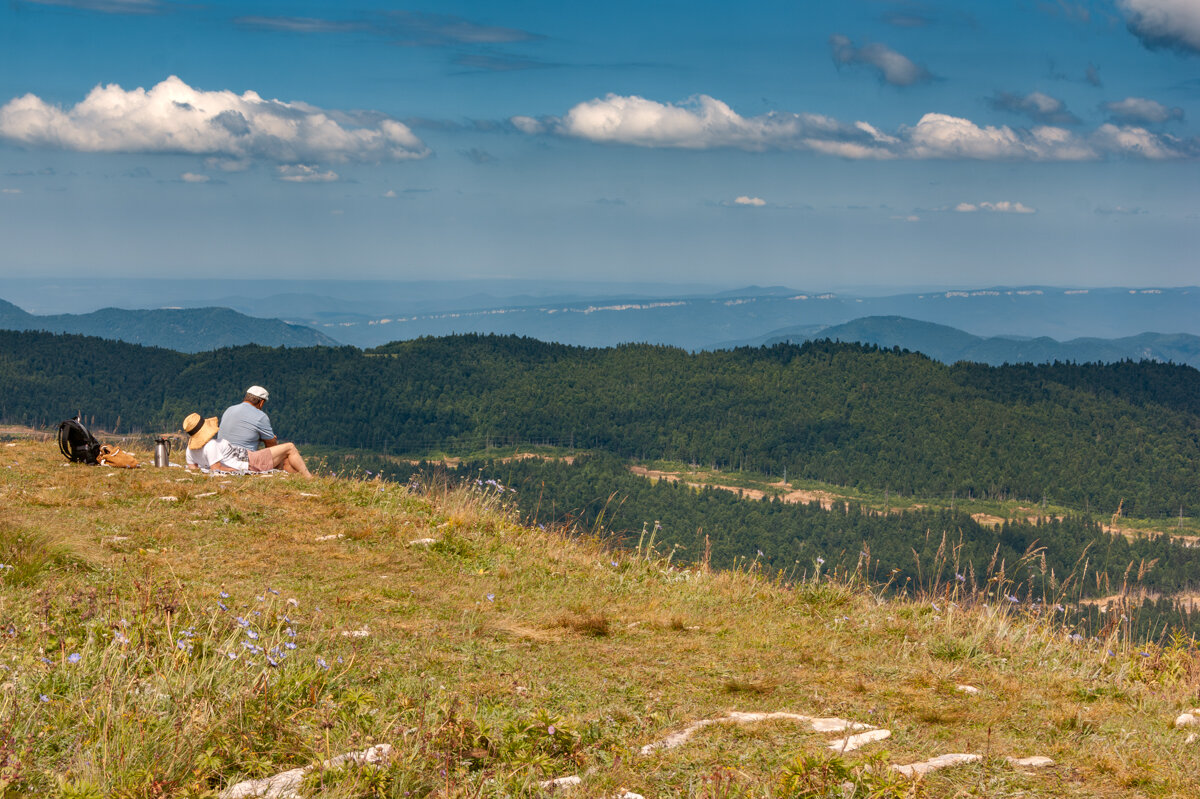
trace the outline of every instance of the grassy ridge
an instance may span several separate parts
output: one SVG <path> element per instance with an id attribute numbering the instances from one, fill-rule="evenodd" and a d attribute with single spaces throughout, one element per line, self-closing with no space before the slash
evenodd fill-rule
<path id="1" fill-rule="evenodd" d="M 785 584 L 746 570 L 720 573 L 674 567 L 645 549 L 615 554 L 600 543 L 520 526 L 495 491 L 442 490 L 346 479 L 209 478 L 153 469 L 120 471 L 65 465 L 48 442 L 18 441 L 1 449 L 10 468 L 0 469 L 0 630 L 0 796 L 209 796 L 247 776 L 264 776 L 385 741 L 395 747 L 381 767 L 312 772 L 305 778 L 309 796 L 538 797 L 541 779 L 581 774 L 585 796 L 612 796 L 624 789 L 655 797 L 839 796 L 848 780 L 854 796 L 952 795 L 1185 796 L 1200 792 L 1183 733 L 1169 727 L 1175 714 L 1195 703 L 1200 660 L 1187 642 L 1140 650 L 1118 639 L 1074 642 L 1052 623 L 1000 607 L 995 585 L 972 597 L 959 593 L 883 602 L 846 574 Z M 839 757 L 828 752 L 828 738 L 787 722 L 709 726 L 679 748 L 640 756 L 639 749 L 696 720 L 723 716 L 729 709 L 837 716 L 891 729 L 891 739 Z M 982 762 L 939 771 L 914 785 L 885 768 L 951 752 L 979 752 Z M 1015 768 L 1002 758 L 1047 755 L 1058 764 L 1040 771 Z M 975 698 L 955 690 L 965 682 L 982 689 Z"/>

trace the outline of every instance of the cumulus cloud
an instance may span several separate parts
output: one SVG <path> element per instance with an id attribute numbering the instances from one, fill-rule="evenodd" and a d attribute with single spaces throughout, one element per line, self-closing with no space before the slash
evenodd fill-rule
<path id="1" fill-rule="evenodd" d="M 1184 115 L 1183 109 L 1178 107 L 1169 108 L 1162 104 L 1150 99 L 1137 97 L 1129 97 L 1117 102 L 1108 102 L 1101 105 L 1102 110 L 1112 119 L 1118 122 L 1137 124 L 1159 124 L 1172 120 L 1182 120 Z"/>
<path id="2" fill-rule="evenodd" d="M 1119 126 L 1112 124 L 1106 124 L 1099 127 L 1093 137 L 1096 142 L 1107 149 L 1152 160 L 1161 160 L 1182 158 L 1190 154 L 1184 149 L 1184 143 L 1170 136 L 1159 136 L 1143 128 L 1132 126 Z M 1195 142 L 1191 148 L 1191 155 L 1195 155 Z"/>
<path id="3" fill-rule="evenodd" d="M 304 103 L 265 99 L 250 90 L 240 95 L 227 91 L 201 91 L 172 76 L 148 90 L 141 88 L 126 90 L 115 84 L 95 87 L 79 104 L 66 109 L 47 103 L 32 93 L 13 99 L 0 108 L 0 138 L 24 145 L 90 152 L 181 153 L 219 157 L 236 163 L 250 159 L 289 163 L 320 161 L 351 161 L 372 162 L 424 158 L 430 151 L 404 124 L 378 113 L 352 113 L 324 110 Z"/>
<path id="4" fill-rule="evenodd" d="M 5 189 L 0 189 L 0 193 L 12 195 L 21 194 L 23 190 L 16 188 L 3 188 Z"/>
<path id="5" fill-rule="evenodd" d="M 905 56 L 879 43 L 868 43 L 857 48 L 849 38 L 839 34 L 830 37 L 830 43 L 835 64 L 842 65 L 864 64 L 874 67 L 879 73 L 881 79 L 890 85 L 907 86 L 932 80 L 933 76 L 923 67 L 916 64 Z"/>
<path id="6" fill-rule="evenodd" d="M 1018 202 L 1003 201 L 997 202 L 985 202 L 973 203 L 961 202 L 956 205 L 953 210 L 960 213 L 992 212 L 999 213 L 1032 214 L 1037 210 Z"/>
<path id="7" fill-rule="evenodd" d="M 734 204 L 741 206 L 761 207 L 766 205 L 766 201 L 758 197 L 743 196 L 735 197 Z"/>
<path id="8" fill-rule="evenodd" d="M 807 151 L 849 159 L 956 159 L 1033 161 L 1077 161 L 1119 157 L 1144 158 L 1194 158 L 1200 155 L 1200 139 L 1183 140 L 1135 126 L 1108 124 L 1086 135 L 1053 125 L 1039 125 L 1029 129 L 979 125 L 968 119 L 940 113 L 927 113 L 915 124 L 888 133 L 862 120 L 847 124 L 823 115 L 774 112 L 745 118 L 721 101 L 703 94 L 678 104 L 662 103 L 640 97 L 611 94 L 575 105 L 563 118 L 514 117 L 509 121 L 514 129 L 530 134 L 551 134 L 609 144 L 690 149 L 733 148 L 751 151 L 784 150 Z"/>
<path id="9" fill-rule="evenodd" d="M 752 118 L 742 117 L 721 101 L 706 95 L 699 95 L 681 104 L 665 104 L 639 97 L 610 94 L 575 106 L 560 120 L 533 120 L 527 117 L 513 117 L 512 125 L 527 132 L 551 130 L 562 135 L 594 141 L 653 147 L 697 149 L 732 147 L 749 150 L 784 149 L 815 149 L 838 154 L 838 146 L 849 145 L 846 156 L 858 158 L 891 156 L 882 146 L 886 138 L 871 127 L 847 126 L 823 115 L 770 113 Z"/>
<path id="10" fill-rule="evenodd" d="M 1143 45 L 1150 49 L 1167 48 L 1193 53 L 1200 53 L 1200 4 L 1193 0 L 1118 0 L 1118 4 L 1126 14 L 1128 29 L 1142 41 Z"/>
<path id="11" fill-rule="evenodd" d="M 1095 153 L 1067 130 L 1047 126 L 1039 127 L 1027 132 L 1004 126 L 979 126 L 967 119 L 944 114 L 926 113 L 908 133 L 908 149 L 911 156 L 918 158 L 958 158 L 988 160 L 1084 160 L 1095 157 Z"/>
<path id="12" fill-rule="evenodd" d="M 339 177 L 337 173 L 330 170 L 321 171 L 317 166 L 301 164 L 287 164 L 278 166 L 279 179 L 284 181 L 300 183 L 331 182 L 337 181 Z"/>
<path id="13" fill-rule="evenodd" d="M 208 175 L 200 174 L 190 172 L 186 172 L 180 175 L 180 179 L 184 182 L 189 183 L 208 183 L 211 179 Z"/>
<path id="14" fill-rule="evenodd" d="M 999 110 L 1025 115 L 1039 123 L 1053 125 L 1075 125 L 1080 123 L 1080 119 L 1066 109 L 1064 101 L 1036 91 L 1023 96 L 1007 92 L 997 92 L 989 101 L 991 106 Z"/>

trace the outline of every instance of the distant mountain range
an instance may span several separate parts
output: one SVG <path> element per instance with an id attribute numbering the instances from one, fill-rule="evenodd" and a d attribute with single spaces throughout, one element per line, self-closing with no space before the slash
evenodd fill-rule
<path id="1" fill-rule="evenodd" d="M 87 335 L 192 353 L 251 343 L 267 346 L 305 347 L 318 345 L 337 346 L 338 342 L 323 333 L 301 325 L 287 323 L 279 320 L 250 317 L 227 308 L 216 308 L 133 310 L 106 308 L 85 314 L 33 315 L 6 301 L 0 299 L 0 329 L 31 330 Z"/>
<path id="2" fill-rule="evenodd" d="M 897 347 L 925 354 L 936 360 L 950 364 L 960 361 L 969 361 L 998 365 L 1006 363 L 1091 362 L 1115 362 L 1123 360 L 1152 360 L 1200 367 L 1200 337 L 1189 334 L 1165 334 L 1149 332 L 1115 339 L 1079 338 L 1061 342 L 1048 337 L 1024 338 L 1009 336 L 979 337 L 949 326 L 895 316 L 858 318 L 844 324 L 816 329 L 802 328 L 790 331 L 777 331 L 749 344 L 756 345 L 786 342 L 800 343 L 807 340 L 828 338 L 839 341 L 872 344 L 887 348 Z"/>
<path id="3" fill-rule="evenodd" d="M 128 308 L 227 307 L 244 314 L 309 326 L 344 344 L 369 348 L 393 341 L 468 332 L 524 335 L 548 341 L 589 346 L 609 346 L 633 341 L 666 344 L 692 350 L 721 348 L 760 341 L 773 334 L 825 328 L 865 317 L 896 316 L 950 326 L 980 337 L 1049 337 L 1061 342 L 1082 338 L 1116 339 L 1148 332 L 1200 334 L 1200 287 L 1126 287 L 1092 288 L 1033 286 L 916 290 L 903 293 L 810 291 L 783 286 L 730 287 L 547 280 L 408 281 L 258 280 L 219 281 L 107 279 L 0 278 L 0 295 L 37 314 L 80 313 L 106 304 Z"/>
<path id="4" fill-rule="evenodd" d="M 444 300 L 439 307 L 380 316 L 352 312 L 344 305 L 337 313 L 304 314 L 294 302 L 289 314 L 285 307 L 259 306 L 259 313 L 269 311 L 315 327 L 346 343 L 366 348 L 397 340 L 471 332 L 525 335 L 543 340 L 585 346 L 611 346 L 632 341 L 665 344 L 690 350 L 713 349 L 758 341 L 776 331 L 814 330 L 869 316 L 899 316 L 958 328 L 978 336 L 1047 336 L 1062 341 L 1081 337 L 1118 338 L 1137 335 L 1149 330 L 1200 335 L 1200 290 L 1194 287 L 1157 289 L 1020 287 L 875 296 L 860 296 L 807 292 L 781 287 L 749 287 L 738 290 L 703 294 L 635 295 L 580 298 L 567 296 L 489 305 L 447 307 Z"/>
<path id="5" fill-rule="evenodd" d="M 641 341 L 695 351 L 828 336 L 920 351 L 942 361 L 969 360 L 984 362 L 1106 361 L 1148 358 L 1198 365 L 1196 337 L 1200 335 L 1200 288 L 1073 288 L 1036 286 L 934 291 L 876 296 L 808 292 L 782 286 L 717 287 L 490 280 L 477 282 L 247 281 L 219 284 L 173 281 L 8 279 L 0 281 L 30 308 L 81 307 L 89 290 L 100 300 L 182 306 L 147 310 L 104 309 L 82 314 L 34 315 L 0 300 L 0 327 L 80 333 L 192 352 L 248 343 L 276 346 L 351 345 L 367 349 L 394 341 L 464 333 L 516 334 L 550 342 L 596 347 Z"/>

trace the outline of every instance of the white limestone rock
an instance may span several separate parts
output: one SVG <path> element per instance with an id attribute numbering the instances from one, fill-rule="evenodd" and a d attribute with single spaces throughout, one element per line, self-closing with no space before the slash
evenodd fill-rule
<path id="1" fill-rule="evenodd" d="M 833 752 L 841 753 L 854 751 L 870 743 L 886 739 L 891 736 L 891 731 L 886 729 L 875 729 L 848 736 L 830 743 L 829 747 Z"/>
<path id="2" fill-rule="evenodd" d="M 301 799 L 298 789 L 301 785 L 306 774 L 314 769 L 313 765 L 291 769 L 268 778 L 243 781 L 227 788 L 219 794 L 219 799 Z M 363 751 L 344 754 L 325 761 L 321 764 L 321 769 L 332 769 L 351 764 L 362 765 L 373 765 L 386 759 L 391 752 L 392 747 L 388 744 L 379 744 Z"/>
<path id="3" fill-rule="evenodd" d="M 982 756 L 978 754 L 952 753 L 938 756 L 925 761 L 904 765 L 893 765 L 892 768 L 901 774 L 908 777 L 918 777 L 933 771 L 965 763 L 982 761 Z"/>

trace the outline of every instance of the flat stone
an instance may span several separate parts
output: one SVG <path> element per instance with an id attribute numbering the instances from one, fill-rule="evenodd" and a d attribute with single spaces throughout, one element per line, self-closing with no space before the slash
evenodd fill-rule
<path id="1" fill-rule="evenodd" d="M 581 776 L 573 775 L 542 781 L 539 786 L 545 790 L 569 790 L 579 786 L 582 782 Z"/>
<path id="2" fill-rule="evenodd" d="M 332 534 L 321 536 L 316 537 L 314 540 L 318 542 L 340 539 L 344 537 L 344 534 L 337 533 L 339 534 Z"/>
<path id="3" fill-rule="evenodd" d="M 886 729 L 875 729 L 855 734 L 830 743 L 829 747 L 832 751 L 840 753 L 854 751 L 870 743 L 885 739 L 891 736 L 891 731 Z"/>
<path id="4" fill-rule="evenodd" d="M 954 753 L 937 756 L 926 761 L 905 765 L 893 765 L 892 768 L 903 775 L 909 777 L 917 777 L 933 771 L 965 763 L 981 761 L 983 756 L 976 754 Z"/>
<path id="5" fill-rule="evenodd" d="M 956 691 L 970 695 L 976 695 L 982 692 L 978 687 L 965 684 L 960 684 L 955 687 Z"/>
<path id="6" fill-rule="evenodd" d="M 409 541 L 408 544 L 411 546 L 426 546 L 431 545 L 437 542 L 437 539 L 431 538 L 422 538 Z"/>
<path id="7" fill-rule="evenodd" d="M 1192 711 L 1181 713 L 1175 720 L 1173 725 L 1177 728 L 1181 728 L 1200 725 L 1200 709 L 1193 709 Z"/>
<path id="8" fill-rule="evenodd" d="M 314 768 L 312 765 L 288 770 L 268 778 L 244 781 L 229 787 L 219 794 L 219 799 L 301 799 L 298 789 L 302 784 L 304 776 Z M 391 753 L 390 744 L 380 744 L 363 751 L 344 754 L 325 761 L 321 765 L 322 769 L 339 768 L 348 764 L 367 765 L 381 762 Z"/>
<path id="9" fill-rule="evenodd" d="M 776 720 L 792 721 L 806 725 L 814 732 L 844 732 L 852 730 L 871 730 L 878 733 L 872 725 L 854 722 L 834 717 L 814 717 L 786 712 L 747 712 L 731 711 L 726 717 L 699 720 L 676 732 L 669 735 L 662 739 L 643 746 L 640 751 L 643 756 L 659 749 L 673 749 L 685 743 L 698 731 L 712 724 L 725 723 L 745 724 Z"/>
<path id="10" fill-rule="evenodd" d="M 1036 768 L 1052 766 L 1054 762 L 1051 758 L 1043 756 L 1029 756 L 1031 757 L 1020 758 L 1006 757 L 1006 760 L 1010 765 Z"/>

